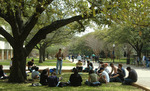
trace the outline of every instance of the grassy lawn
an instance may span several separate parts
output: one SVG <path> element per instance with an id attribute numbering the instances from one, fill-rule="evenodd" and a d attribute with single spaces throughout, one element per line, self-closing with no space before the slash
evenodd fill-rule
<path id="1" fill-rule="evenodd" d="M 122 59 L 115 59 L 114 58 L 114 62 L 119 63 L 126 63 L 126 58 Z M 107 58 L 102 58 L 103 62 L 113 62 L 113 60 L 112 60 L 109 58 L 105 59 Z"/>
<path id="2" fill-rule="evenodd" d="M 102 84 L 101 86 L 95 87 L 86 86 L 84 83 L 88 77 L 88 74 L 86 73 L 82 73 L 81 75 L 83 80 L 82 85 L 83 86 L 77 87 L 73 87 L 69 86 L 61 88 L 62 87 L 56 87 L 40 86 L 35 87 L 29 86 L 33 83 L 32 82 L 30 82 L 18 84 L 7 83 L 7 80 L 0 80 L 0 91 L 142 91 L 144 90 L 131 86 L 121 85 L 121 83 L 116 83 Z M 61 75 L 63 78 L 62 82 L 67 82 L 69 79 L 71 73 L 62 73 L 62 75 Z M 37 81 L 35 82 L 34 83 L 35 83 L 39 82 Z M 60 76 L 59 74 L 58 76 Z"/>
<path id="3" fill-rule="evenodd" d="M 47 60 L 42 63 L 39 63 L 39 59 L 33 59 L 36 61 L 34 63 L 38 66 L 56 66 L 57 59 L 56 61 L 56 59 L 52 60 Z M 68 60 L 63 60 L 63 66 L 75 66 L 75 64 L 73 64 Z M 3 65 L 10 65 L 10 60 L 3 60 L 5 61 L 0 61 L 0 64 Z M 27 62 L 31 60 L 31 58 L 26 60 L 28 61 Z"/>

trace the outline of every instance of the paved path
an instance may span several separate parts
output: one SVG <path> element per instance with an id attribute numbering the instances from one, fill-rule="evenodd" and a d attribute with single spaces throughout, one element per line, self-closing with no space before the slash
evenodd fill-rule
<path id="1" fill-rule="evenodd" d="M 134 69 L 135 69 L 138 75 L 138 81 L 136 83 L 140 85 L 148 88 L 149 90 L 150 88 L 150 68 L 137 67 L 132 65 L 123 65 L 124 69 L 125 68 L 128 66 L 129 66 Z M 57 66 L 39 66 L 38 65 L 39 69 L 51 68 L 55 68 Z M 63 65 L 62 70 L 70 70 L 75 66 L 64 66 Z M 94 67 L 94 69 L 98 67 L 98 63 L 93 63 Z M 9 69 L 9 66 L 4 66 L 3 70 L 4 69 Z M 75 61 L 72 63 L 77 63 L 77 62 L 76 58 Z M 126 74 L 128 77 L 128 73 L 126 69 Z M 109 70 L 111 70 L 110 65 L 109 68 L 108 66 Z M 86 63 L 85 65 L 82 67 L 86 67 Z M 116 64 L 115 64 L 116 66 L 118 65 Z"/>

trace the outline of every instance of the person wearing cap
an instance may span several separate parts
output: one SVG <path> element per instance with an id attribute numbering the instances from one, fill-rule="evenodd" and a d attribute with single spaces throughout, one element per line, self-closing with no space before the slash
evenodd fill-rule
<path id="1" fill-rule="evenodd" d="M 108 73 L 105 71 L 104 72 L 104 68 L 100 68 L 99 72 L 100 70 L 99 77 L 100 75 L 99 80 L 101 83 L 108 83 L 110 80 Z"/>
<path id="2" fill-rule="evenodd" d="M 126 68 L 129 73 L 128 77 L 126 78 L 125 79 L 122 84 L 125 85 L 131 85 L 132 83 L 137 81 L 138 77 L 138 76 L 135 70 L 133 69 L 130 68 L 132 67 L 128 67 Z"/>
<path id="3" fill-rule="evenodd" d="M 104 63 L 104 69 L 109 75 L 110 72 L 108 68 L 108 63 Z"/>

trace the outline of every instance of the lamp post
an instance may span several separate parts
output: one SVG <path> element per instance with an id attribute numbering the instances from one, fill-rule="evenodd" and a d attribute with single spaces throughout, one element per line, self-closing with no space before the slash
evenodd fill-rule
<path id="1" fill-rule="evenodd" d="M 115 44 L 113 44 L 113 64 L 114 62 L 114 54 L 115 50 L 114 52 Z"/>

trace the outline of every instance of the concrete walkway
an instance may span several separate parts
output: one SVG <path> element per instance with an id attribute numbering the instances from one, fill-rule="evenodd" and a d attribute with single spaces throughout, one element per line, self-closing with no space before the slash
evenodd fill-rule
<path id="1" fill-rule="evenodd" d="M 149 89 L 150 89 L 150 68 L 138 67 L 137 67 L 133 65 L 123 65 L 123 68 L 127 68 L 125 67 L 129 66 L 134 69 L 135 69 L 138 75 L 138 81 L 136 83 L 140 85 Z M 52 68 L 56 68 L 56 66 L 39 66 L 38 65 L 39 69 L 43 69 L 47 68 L 51 69 Z M 74 66 L 64 66 L 63 65 L 62 70 L 69 70 L 73 69 Z M 94 69 L 98 67 L 99 64 L 97 63 L 93 63 L 94 67 Z M 4 66 L 3 69 L 6 70 L 4 69 L 8 70 L 9 68 L 9 66 Z M 82 66 L 84 67 L 84 68 L 88 65 L 86 64 Z M 126 76 L 128 76 L 128 73 L 126 69 Z M 76 58 L 75 61 L 72 63 L 77 63 L 77 62 Z M 110 65 L 109 67 L 108 67 L 111 72 L 111 70 Z M 116 64 L 115 64 L 116 66 L 118 65 Z M 27 67 L 26 68 L 27 70 Z"/>

